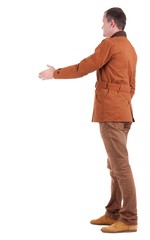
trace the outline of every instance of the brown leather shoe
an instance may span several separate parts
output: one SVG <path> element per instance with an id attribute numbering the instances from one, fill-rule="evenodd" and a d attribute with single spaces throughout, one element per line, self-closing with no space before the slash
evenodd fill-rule
<path id="1" fill-rule="evenodd" d="M 90 222 L 91 224 L 100 225 L 111 225 L 117 221 L 111 219 L 108 217 L 104 215 L 104 216 L 99 217 L 101 218 L 91 220 Z"/>
<path id="2" fill-rule="evenodd" d="M 136 232 L 137 230 L 137 225 L 128 225 L 121 221 L 117 221 L 117 222 L 108 227 L 105 227 L 101 228 L 101 231 L 105 233 L 114 233 L 129 232 Z"/>

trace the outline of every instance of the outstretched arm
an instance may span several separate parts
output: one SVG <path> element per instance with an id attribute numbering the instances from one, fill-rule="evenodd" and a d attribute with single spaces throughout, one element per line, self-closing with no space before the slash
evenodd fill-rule
<path id="1" fill-rule="evenodd" d="M 53 74 L 55 70 L 55 68 L 53 66 L 47 65 L 48 69 L 43 71 L 39 73 L 39 78 L 43 80 L 53 79 Z"/>
<path id="2" fill-rule="evenodd" d="M 48 67 L 48 69 L 43 71 L 39 74 L 39 78 L 40 78 L 43 80 L 55 78 L 56 79 L 66 79 L 79 78 L 84 76 L 92 72 L 97 70 L 102 67 L 105 63 L 109 61 L 113 53 L 112 50 L 112 45 L 108 39 L 106 41 L 106 39 L 100 43 L 93 54 L 79 62 L 80 63 L 73 65 L 69 65 L 71 66 L 60 68 L 55 70 L 54 67 L 47 65 Z"/>

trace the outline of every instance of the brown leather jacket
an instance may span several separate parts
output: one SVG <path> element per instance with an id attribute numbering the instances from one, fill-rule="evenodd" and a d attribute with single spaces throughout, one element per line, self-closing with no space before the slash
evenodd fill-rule
<path id="1" fill-rule="evenodd" d="M 137 59 L 137 55 L 134 48 L 127 38 L 125 31 L 119 31 L 110 38 L 106 38 L 98 45 L 93 54 L 88 57 L 84 59 L 78 64 L 55 70 L 54 74 L 54 78 L 59 79 L 78 78 L 86 75 L 94 71 L 97 71 L 97 78 L 95 94 L 94 107 L 92 121 L 95 122 L 130 122 L 134 121 L 132 112 L 131 99 L 134 94 L 135 90 L 135 80 Z"/>

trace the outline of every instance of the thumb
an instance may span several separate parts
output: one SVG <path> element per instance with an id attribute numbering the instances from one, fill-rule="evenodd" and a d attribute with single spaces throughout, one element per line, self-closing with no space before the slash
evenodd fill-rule
<path id="1" fill-rule="evenodd" d="M 48 63 L 47 66 L 48 68 L 52 68 L 51 67 Z"/>

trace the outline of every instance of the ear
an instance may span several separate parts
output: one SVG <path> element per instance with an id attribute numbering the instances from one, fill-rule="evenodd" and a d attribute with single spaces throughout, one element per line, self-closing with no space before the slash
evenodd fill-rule
<path id="1" fill-rule="evenodd" d="M 114 27 L 116 26 L 116 24 L 114 20 L 112 18 L 111 21 L 111 26 Z"/>

